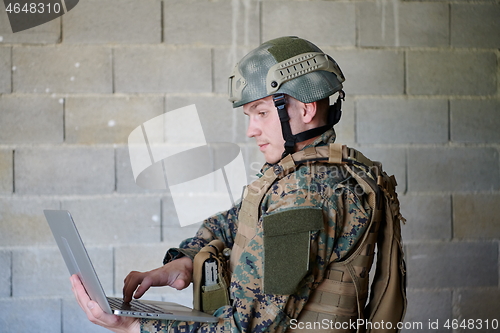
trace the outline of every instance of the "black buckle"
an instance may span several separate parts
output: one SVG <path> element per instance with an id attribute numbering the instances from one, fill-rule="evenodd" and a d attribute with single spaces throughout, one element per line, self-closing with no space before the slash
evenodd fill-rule
<path id="1" fill-rule="evenodd" d="M 273 95 L 273 101 L 276 108 L 277 106 L 277 108 L 282 106 L 285 105 L 286 100 L 285 99 L 285 95 L 281 93 L 279 94 L 277 94 Z"/>

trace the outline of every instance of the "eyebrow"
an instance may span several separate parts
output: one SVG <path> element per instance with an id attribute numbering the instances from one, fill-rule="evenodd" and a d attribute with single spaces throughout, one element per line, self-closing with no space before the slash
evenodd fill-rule
<path id="1" fill-rule="evenodd" d="M 250 110 L 252 110 L 259 106 L 260 105 L 265 103 L 266 102 L 259 100 L 261 101 L 255 101 L 255 105 L 254 103 L 250 108 Z M 248 115 L 248 114 L 244 109 L 243 113 L 246 115 Z"/>

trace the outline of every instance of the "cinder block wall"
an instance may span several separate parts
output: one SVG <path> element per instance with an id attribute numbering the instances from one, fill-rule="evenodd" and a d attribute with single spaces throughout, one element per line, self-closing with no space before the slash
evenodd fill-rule
<path id="1" fill-rule="evenodd" d="M 244 154 L 250 181 L 263 159 L 245 135 L 246 121 L 240 110 L 233 111 L 226 99 L 226 79 L 237 59 L 261 42 L 282 35 L 297 35 L 310 39 L 336 59 L 346 75 L 344 117 L 338 127 L 339 141 L 361 149 L 368 157 L 382 161 L 388 171 L 398 177 L 403 213 L 408 221 L 403 230 L 407 262 L 409 305 L 406 320 L 410 326 L 422 323 L 422 328 L 404 331 L 431 331 L 428 325 L 439 320 L 437 332 L 451 332 L 443 324 L 474 319 L 473 331 L 490 332 L 493 319 L 500 320 L 499 257 L 500 221 L 500 96 L 499 92 L 500 4 L 496 1 L 360 1 L 144 0 L 82 0 L 73 10 L 58 19 L 23 32 L 12 34 L 4 7 L 0 5 L 0 331 L 79 332 L 102 331 L 88 323 L 71 296 L 68 275 L 43 216 L 42 209 L 69 209 L 73 214 L 107 293 L 120 295 L 124 276 L 131 270 L 147 270 L 160 266 L 165 250 L 194 233 L 196 226 L 180 227 L 168 191 L 144 190 L 134 184 L 127 148 L 127 135 L 136 127 L 157 115 L 194 103 L 198 109 L 207 140 L 239 143 Z M 147 295 L 153 299 L 171 298 L 190 303 L 190 290 L 180 293 L 167 289 L 155 289 Z M 469 328 L 457 327 L 454 332 L 470 332 Z"/>

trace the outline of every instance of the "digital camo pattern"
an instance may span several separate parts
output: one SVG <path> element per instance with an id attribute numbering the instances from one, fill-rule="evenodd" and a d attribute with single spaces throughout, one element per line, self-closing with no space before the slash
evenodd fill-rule
<path id="1" fill-rule="evenodd" d="M 261 206 L 262 216 L 280 211 L 308 207 L 322 208 L 324 229 L 310 233 L 310 260 L 309 271 L 302 281 L 296 286 L 296 292 L 291 295 L 276 295 L 263 293 L 263 279 L 264 259 L 262 217 L 257 221 L 256 236 L 250 240 L 233 272 L 230 289 L 234 304 L 217 309 L 215 315 L 221 319 L 216 324 L 169 321 L 141 321 L 141 332 L 284 332 L 290 324 L 290 320 L 298 317 L 313 290 L 323 281 L 325 271 L 332 257 L 340 260 L 348 255 L 361 237 L 370 221 L 371 211 L 362 189 L 344 167 L 319 163 L 299 166 L 296 170 L 273 184 L 264 196 Z M 193 258 L 198 251 L 212 240 L 217 238 L 223 241 L 227 247 L 232 247 L 236 236 L 240 203 L 228 211 L 217 214 L 205 220 L 195 237 L 188 239 L 181 243 L 180 248 L 171 250 L 167 257 L 175 258 L 171 254 L 180 252 Z M 326 132 L 315 141 L 312 146 L 326 145 L 336 140 L 333 129 Z M 271 166 L 266 163 L 262 172 Z"/>

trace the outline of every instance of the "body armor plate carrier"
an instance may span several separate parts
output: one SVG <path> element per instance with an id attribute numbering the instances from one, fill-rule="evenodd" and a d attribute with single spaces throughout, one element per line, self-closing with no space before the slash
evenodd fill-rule
<path id="1" fill-rule="evenodd" d="M 273 183 L 296 169 L 298 165 L 306 163 L 327 163 L 343 165 L 362 187 L 368 195 L 368 202 L 372 210 L 372 216 L 365 234 L 348 257 L 340 261 L 336 261 L 335 252 L 331 260 L 325 278 L 316 289 L 312 291 L 311 296 L 298 317 L 298 322 L 321 322 L 326 319 L 329 324 L 328 329 L 321 332 L 340 332 L 375 333 L 398 332 L 398 323 L 402 322 L 406 309 L 406 275 L 400 228 L 400 221 L 406 222 L 399 212 L 399 202 L 395 191 L 396 181 L 394 176 L 389 176 L 383 171 L 380 163 L 371 161 L 359 152 L 344 145 L 333 143 L 328 146 L 307 148 L 292 155 L 288 155 L 277 164 L 267 170 L 263 176 L 247 187 L 239 214 L 239 227 L 231 254 L 230 265 L 232 271 L 248 242 L 255 234 L 256 223 L 260 216 L 260 206 L 264 196 Z M 369 274 L 375 254 L 375 248 L 378 248 L 375 274 L 373 279 L 369 303 L 365 306 L 369 293 Z M 301 331 L 296 328 L 293 332 Z"/>

